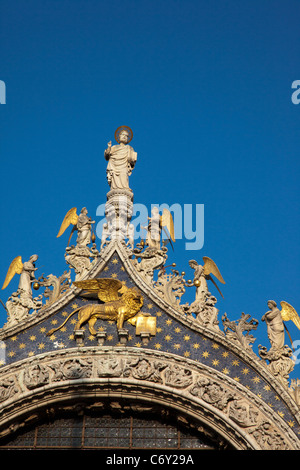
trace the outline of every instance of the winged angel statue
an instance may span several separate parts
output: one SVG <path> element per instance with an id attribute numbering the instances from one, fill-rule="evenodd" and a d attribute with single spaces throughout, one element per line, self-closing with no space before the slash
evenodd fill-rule
<path id="1" fill-rule="evenodd" d="M 270 341 L 272 349 L 280 349 L 284 347 L 284 330 L 286 330 L 290 339 L 291 343 L 293 343 L 288 330 L 284 322 L 292 320 L 299 330 L 300 328 L 300 319 L 298 314 L 294 308 L 290 304 L 285 301 L 281 301 L 280 304 L 282 308 L 281 310 L 278 309 L 275 301 L 269 300 L 267 304 L 270 310 L 265 313 L 262 318 L 262 321 L 266 321 L 267 327 L 268 337 Z"/>
<path id="2" fill-rule="evenodd" d="M 149 222 L 147 227 L 143 227 L 147 229 L 146 244 L 151 248 L 160 249 L 161 234 L 162 230 L 166 233 L 168 239 L 172 246 L 172 241 L 175 242 L 174 226 L 174 222 L 171 213 L 167 209 L 163 209 L 162 215 L 159 214 L 159 209 L 154 206 L 151 212 L 152 217 L 148 217 Z"/>
<path id="3" fill-rule="evenodd" d="M 95 222 L 91 218 L 87 216 L 88 211 L 84 206 L 78 216 L 77 212 L 77 208 L 73 206 L 66 214 L 64 218 L 59 231 L 57 235 L 57 238 L 61 236 L 66 230 L 70 225 L 73 225 L 72 231 L 71 231 L 68 242 L 68 246 L 69 246 L 73 233 L 76 229 L 78 231 L 77 242 L 77 246 L 87 246 L 91 241 L 91 227 Z"/>
<path id="4" fill-rule="evenodd" d="M 17 291 L 11 294 L 6 303 L 6 308 L 8 316 L 7 326 L 11 326 L 21 321 L 27 317 L 30 309 L 34 309 L 36 310 L 42 307 L 41 295 L 37 297 L 33 298 L 32 293 L 32 284 L 38 282 L 35 277 L 35 272 L 38 268 L 35 267 L 35 263 L 38 259 L 38 255 L 32 255 L 28 262 L 23 262 L 21 255 L 14 258 L 9 267 L 3 284 L 2 289 L 6 288 L 17 273 L 20 277 Z"/>
<path id="5" fill-rule="evenodd" d="M 28 261 L 23 263 L 21 255 L 14 258 L 9 267 L 3 284 L 2 289 L 4 289 L 8 286 L 15 274 L 19 274 L 20 278 L 18 288 L 19 291 L 23 293 L 30 298 L 32 298 L 32 290 L 31 286 L 34 281 L 36 281 L 34 273 L 38 268 L 35 267 L 35 263 L 39 257 L 36 255 L 32 255 Z"/>
<path id="6" fill-rule="evenodd" d="M 190 267 L 195 270 L 194 277 L 194 284 L 196 287 L 196 296 L 195 301 L 205 301 L 209 294 L 208 291 L 207 280 L 210 280 L 215 286 L 223 298 L 223 295 L 218 286 L 214 280 L 211 275 L 212 273 L 222 284 L 226 284 L 217 266 L 213 260 L 208 257 L 204 256 L 203 259 L 204 263 L 203 266 L 199 264 L 194 260 L 190 260 L 189 263 Z"/>
<path id="7" fill-rule="evenodd" d="M 134 288 L 128 288 L 120 281 L 116 279 L 106 278 L 89 280 L 79 281 L 74 281 L 73 284 L 84 291 L 81 295 L 88 298 L 98 298 L 102 303 L 93 303 L 82 306 L 73 310 L 63 323 L 58 327 L 49 331 L 47 335 L 51 335 L 56 331 L 62 328 L 67 322 L 71 316 L 78 312 L 78 320 L 75 326 L 75 330 L 80 329 L 83 324 L 87 322 L 89 326 L 89 330 L 92 335 L 97 335 L 94 326 L 98 318 L 103 320 L 116 321 L 118 330 L 122 328 L 125 321 L 128 321 L 134 325 L 134 318 L 143 306 L 143 298 L 140 292 Z"/>

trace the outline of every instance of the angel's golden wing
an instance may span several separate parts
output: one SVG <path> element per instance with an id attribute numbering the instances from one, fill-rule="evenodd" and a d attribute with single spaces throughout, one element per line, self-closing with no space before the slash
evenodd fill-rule
<path id="1" fill-rule="evenodd" d="M 168 231 L 173 242 L 175 242 L 174 226 L 174 222 L 171 213 L 165 208 L 163 211 L 160 221 L 162 227 L 166 227 Z"/>
<path id="2" fill-rule="evenodd" d="M 72 208 L 67 212 L 67 213 L 64 218 L 59 231 L 57 235 L 57 238 L 61 236 L 69 226 L 70 224 L 75 225 L 76 225 L 78 220 L 77 209 L 76 207 Z"/>
<path id="3" fill-rule="evenodd" d="M 281 312 L 281 316 L 283 321 L 287 321 L 292 320 L 296 326 L 300 329 L 300 319 L 298 314 L 294 308 L 288 303 L 284 301 L 281 301 L 280 303 L 282 308 Z"/>
<path id="4" fill-rule="evenodd" d="M 120 289 L 124 286 L 122 282 L 116 279 L 108 278 L 98 278 L 94 279 L 80 281 L 74 281 L 73 284 L 78 287 L 92 294 L 96 294 L 101 301 L 106 302 L 120 299 L 119 294 Z"/>
<path id="5" fill-rule="evenodd" d="M 225 282 L 218 268 L 213 260 L 208 257 L 205 257 L 204 255 L 203 260 L 204 262 L 203 271 L 205 275 L 213 274 L 221 283 L 225 284 Z"/>
<path id="6" fill-rule="evenodd" d="M 15 274 L 21 274 L 23 269 L 23 265 L 21 256 L 17 256 L 11 263 L 7 272 L 5 280 L 2 287 L 2 290 L 6 288 L 12 279 Z"/>

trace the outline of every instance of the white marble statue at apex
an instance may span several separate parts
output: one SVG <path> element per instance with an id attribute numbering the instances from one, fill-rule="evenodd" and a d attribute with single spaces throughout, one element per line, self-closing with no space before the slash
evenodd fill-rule
<path id="1" fill-rule="evenodd" d="M 126 126 L 120 126 L 115 133 L 115 138 L 119 145 L 112 145 L 111 141 L 108 142 L 108 146 L 104 153 L 104 158 L 108 161 L 107 170 L 107 180 L 111 189 L 129 189 L 129 178 L 135 165 L 137 158 L 137 154 L 129 144 L 133 136 L 132 130 Z"/>

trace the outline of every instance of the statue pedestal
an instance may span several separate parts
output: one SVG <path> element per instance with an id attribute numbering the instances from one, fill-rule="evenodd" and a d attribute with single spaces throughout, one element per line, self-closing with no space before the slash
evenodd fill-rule
<path id="1" fill-rule="evenodd" d="M 129 189 L 112 189 L 107 194 L 107 202 L 105 206 L 105 213 L 108 226 L 108 232 L 111 240 L 116 239 L 123 239 L 127 238 L 128 225 L 131 219 L 133 212 L 133 192 Z"/>
<path id="2" fill-rule="evenodd" d="M 103 346 L 107 336 L 107 334 L 106 330 L 104 331 L 98 332 L 96 335 L 98 342 L 98 346 Z"/>
<path id="3" fill-rule="evenodd" d="M 84 346 L 84 330 L 80 330 L 82 329 L 78 330 L 75 330 L 74 332 L 74 336 L 78 347 L 80 347 Z"/>
<path id="4" fill-rule="evenodd" d="M 128 340 L 129 332 L 127 329 L 123 328 L 118 330 L 119 341 L 122 346 L 125 346 Z"/>

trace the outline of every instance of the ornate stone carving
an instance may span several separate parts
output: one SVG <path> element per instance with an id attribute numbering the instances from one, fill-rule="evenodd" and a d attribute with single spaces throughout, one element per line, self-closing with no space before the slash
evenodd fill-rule
<path id="1" fill-rule="evenodd" d="M 46 299 L 46 306 L 48 306 L 60 298 L 60 296 L 64 294 L 71 284 L 71 280 L 70 271 L 65 271 L 62 275 L 58 277 L 52 274 L 47 275 L 46 277 L 42 276 L 38 278 L 38 282 L 40 286 L 45 287 L 44 293 L 43 294 Z M 49 288 L 52 287 L 52 290 Z"/>
<path id="2" fill-rule="evenodd" d="M 189 393 L 197 397 L 214 406 L 220 410 L 224 410 L 227 406 L 228 402 L 236 399 L 237 395 L 219 384 L 206 377 L 200 376 L 194 385 L 190 388 Z"/>
<path id="3" fill-rule="evenodd" d="M 278 432 L 274 425 L 267 420 L 264 420 L 257 426 L 253 429 L 250 429 L 248 432 L 253 435 L 253 436 L 263 451 L 264 450 L 287 450 L 290 448 L 287 444 L 283 435 Z"/>
<path id="4" fill-rule="evenodd" d="M 54 363 L 53 362 L 50 366 L 54 372 L 54 376 L 52 380 L 55 382 L 63 380 L 72 380 L 91 377 L 92 373 L 92 369 L 93 361 L 90 359 L 85 360 L 77 358 L 73 358 L 75 359 L 70 359 L 65 361 L 61 361 Z"/>
<path id="5" fill-rule="evenodd" d="M 14 376 L 11 376 L 6 378 L 0 382 L 0 402 L 2 402 L 10 398 L 19 392 L 19 389 L 16 384 Z"/>
<path id="6" fill-rule="evenodd" d="M 45 385 L 49 383 L 50 379 L 49 372 L 45 366 L 38 365 L 34 365 L 32 366 L 27 368 L 24 373 L 23 382 L 27 389 L 31 390 Z"/>
<path id="7" fill-rule="evenodd" d="M 236 321 L 230 321 L 228 318 L 226 313 L 222 316 L 222 320 L 226 337 L 231 340 L 240 344 L 243 348 L 249 352 L 254 354 L 252 350 L 252 345 L 256 340 L 252 334 L 248 334 L 253 330 L 256 330 L 259 323 L 256 319 L 252 318 L 249 314 L 242 313 L 241 318 Z M 246 331 L 246 335 L 242 334 Z"/>
<path id="8" fill-rule="evenodd" d="M 291 447 L 292 432 L 282 427 L 283 421 L 278 417 L 273 421 L 273 412 L 265 407 L 260 408 L 256 402 L 229 385 L 227 377 L 223 383 L 220 377 L 212 377 L 208 375 L 200 374 L 183 359 L 181 365 L 160 353 L 155 353 L 156 359 L 152 357 L 149 353 L 145 354 L 141 351 L 131 354 L 126 353 L 121 347 L 116 355 L 111 355 L 111 349 L 84 348 L 74 352 L 70 357 L 64 358 L 65 351 L 60 353 L 61 360 L 55 360 L 53 353 L 35 362 L 30 361 L 19 377 L 19 371 L 9 370 L 0 383 L 0 398 L 1 406 L 5 408 L 5 401 L 14 397 L 17 405 L 18 398 L 30 400 L 28 393 L 24 396 L 24 389 L 31 391 L 34 398 L 36 392 L 43 395 L 43 402 L 47 403 L 47 393 L 52 403 L 57 384 L 59 395 L 61 388 L 57 382 L 66 381 L 65 385 L 68 389 L 67 393 L 72 394 L 73 380 L 76 387 L 80 386 L 84 396 L 84 388 L 86 382 L 89 396 L 91 390 L 102 392 L 109 385 L 110 379 L 120 394 L 124 386 L 128 394 L 133 387 L 147 387 L 147 395 L 153 389 L 153 400 L 160 402 L 159 395 L 164 395 L 163 403 L 167 397 L 173 396 L 178 407 L 180 400 L 184 400 L 185 406 L 191 404 L 195 413 L 207 404 L 206 413 L 213 414 L 213 409 L 218 410 L 218 419 L 226 424 L 226 435 L 233 421 L 236 425 L 235 432 L 239 429 L 242 437 L 247 439 L 251 436 L 251 447 L 255 441 L 258 448 L 269 449 L 286 449 Z M 97 408 L 102 406 L 101 400 L 94 404 Z M 202 400 L 203 406 L 192 397 Z M 0 430 L 0 437 L 3 433 L 3 426 Z M 9 400 L 8 406 L 13 406 Z M 109 406 L 115 406 L 111 401 Z M 117 378 L 122 378 L 119 383 Z M 9 428 L 9 423 L 4 429 Z M 20 382 L 21 388 L 17 387 Z"/>
<path id="9" fill-rule="evenodd" d="M 208 328 L 220 331 L 219 327 L 218 314 L 219 310 L 215 306 L 217 301 L 216 297 L 211 295 L 209 292 L 207 296 L 204 301 L 195 301 L 189 306 L 188 311 L 189 314 L 193 313 L 196 314 L 196 322 Z"/>
<path id="10" fill-rule="evenodd" d="M 173 269 L 172 268 L 171 273 L 166 273 L 165 269 L 161 269 L 158 274 L 158 279 L 154 284 L 154 288 L 156 292 L 171 305 L 178 310 L 183 311 L 183 307 L 180 304 L 181 298 L 185 291 L 185 281 L 178 271 Z"/>
<path id="11" fill-rule="evenodd" d="M 193 375 L 191 370 L 180 367 L 180 366 L 175 365 L 173 366 L 168 366 L 164 372 L 165 380 L 165 385 L 170 386 L 176 388 L 185 388 L 192 384 L 193 380 Z"/>
<path id="12" fill-rule="evenodd" d="M 138 245 L 133 251 L 132 258 L 132 263 L 141 276 L 145 279 L 148 284 L 153 285 L 154 279 L 153 281 L 154 271 L 161 268 L 165 263 L 167 259 L 167 248 L 163 246 L 160 250 L 150 247 L 146 247 L 143 252 L 144 245 Z"/>
<path id="13" fill-rule="evenodd" d="M 259 345 L 259 354 L 261 358 L 265 361 L 267 366 L 270 371 L 278 380 L 283 386 L 288 387 L 288 382 L 289 374 L 293 371 L 294 367 L 294 362 L 292 358 L 293 353 L 291 349 L 286 345 L 281 348 L 272 348 L 268 351 L 266 347 Z M 269 363 L 266 362 L 269 361 Z"/>
<path id="14" fill-rule="evenodd" d="M 34 298 L 30 297 L 25 291 L 19 288 L 17 292 L 13 293 L 8 299 L 6 303 L 7 317 L 7 323 L 4 324 L 3 328 L 9 328 L 14 326 L 24 320 L 30 317 L 29 312 L 31 310 L 34 310 L 30 315 L 35 314 L 37 310 L 41 309 L 43 305 L 42 300 L 42 294 Z"/>
<path id="15" fill-rule="evenodd" d="M 99 252 L 96 247 L 96 244 L 93 244 L 91 248 L 83 245 L 69 246 L 66 248 L 65 257 L 66 263 L 76 272 L 75 280 L 79 280 L 86 276 L 90 270 L 97 261 L 98 255 L 99 257 Z"/>
<path id="16" fill-rule="evenodd" d="M 129 377 L 130 375 L 135 378 L 142 380 L 146 380 L 158 383 L 164 383 L 161 375 L 161 371 L 167 367 L 167 365 L 161 362 L 157 361 L 150 361 L 146 359 L 138 358 L 137 359 L 127 360 L 124 372 L 124 377 Z"/>
<path id="17" fill-rule="evenodd" d="M 121 359 L 113 357 L 112 358 L 102 359 L 99 360 L 97 364 L 97 375 L 100 377 L 121 377 L 123 373 L 123 363 L 122 359 Z"/>
<path id="18" fill-rule="evenodd" d="M 249 402 L 243 399 L 237 399 L 230 402 L 228 410 L 228 416 L 240 426 L 244 428 L 252 427 L 256 425 L 258 421 L 259 413 L 257 409 L 252 406 Z"/>

